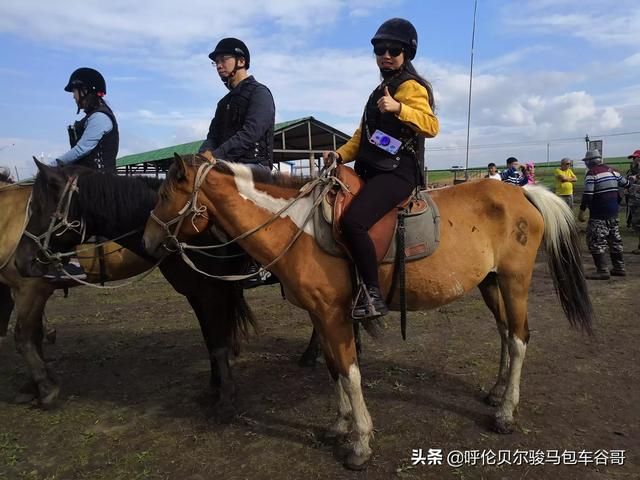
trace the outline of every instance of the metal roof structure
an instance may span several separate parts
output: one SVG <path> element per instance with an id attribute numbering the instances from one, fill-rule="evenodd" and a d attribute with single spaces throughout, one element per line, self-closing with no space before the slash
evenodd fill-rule
<path id="1" fill-rule="evenodd" d="M 321 152 L 325 150 L 334 150 L 348 141 L 350 136 L 310 116 L 285 122 L 277 123 L 274 127 L 274 163 L 279 169 L 279 163 L 284 161 L 288 163 L 305 160 L 304 170 L 308 170 L 308 174 L 313 175 L 320 166 L 320 160 Z M 126 156 L 117 159 L 117 169 L 120 174 L 154 174 L 158 175 L 167 171 L 173 161 L 174 153 L 183 155 L 196 153 L 204 140 L 191 142 Z"/>

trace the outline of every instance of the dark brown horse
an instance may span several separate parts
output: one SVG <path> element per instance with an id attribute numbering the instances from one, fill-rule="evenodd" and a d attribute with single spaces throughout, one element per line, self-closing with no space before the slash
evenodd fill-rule
<path id="1" fill-rule="evenodd" d="M 560 199 L 542 187 L 519 188 L 489 179 L 435 191 L 431 194 L 441 212 L 441 242 L 434 255 L 406 264 L 406 296 L 409 309 L 420 310 L 435 308 L 462 297 L 473 288 L 479 288 L 488 307 L 495 317 L 502 344 L 498 378 L 488 397 L 489 402 L 498 406 L 494 418 L 495 429 L 504 434 L 514 429 L 514 414 L 519 401 L 521 371 L 529 338 L 527 303 L 529 289 L 538 248 L 543 245 L 561 304 L 571 324 L 590 332 L 593 313 L 583 273 L 576 226 L 572 213 Z M 167 223 L 178 216 L 189 201 L 195 214 L 181 224 L 177 237 L 182 240 L 192 237 L 212 222 L 233 239 L 254 230 L 240 239 L 239 244 L 262 265 L 269 265 L 281 281 L 288 299 L 308 312 L 320 337 L 327 365 L 336 385 L 339 415 L 330 430 L 338 436 L 351 432 L 354 440 L 346 465 L 352 468 L 362 468 L 371 456 L 372 422 L 364 400 L 349 313 L 351 308 L 352 290 L 347 260 L 328 255 L 317 244 L 313 226 L 306 222 L 314 201 L 309 195 L 282 211 L 300 192 L 301 184 L 276 176 L 260 174 L 240 164 L 212 161 L 196 156 L 177 160 L 168 173 L 157 204 L 145 230 L 144 241 L 149 252 L 158 254 L 169 237 L 160 222 Z M 383 264 L 380 268 L 381 285 L 387 293 L 391 284 L 392 266 Z M 474 332 L 469 332 L 469 341 L 474 341 Z"/>
<path id="2" fill-rule="evenodd" d="M 131 234 L 119 240 L 120 244 L 141 257 L 148 257 L 141 247 L 142 228 L 157 199 L 157 190 L 160 184 L 157 179 L 121 177 L 107 175 L 80 167 L 53 168 L 37 163 L 39 172 L 32 189 L 31 214 L 25 230 L 37 236 L 47 231 L 61 195 L 71 176 L 76 176 L 78 190 L 71 198 L 68 221 L 84 222 L 86 236 L 96 235 L 108 238 L 115 238 L 127 233 Z M 238 351 L 240 337 L 254 321 L 239 284 L 209 280 L 190 269 L 177 256 L 168 256 L 160 265 L 161 271 L 176 291 L 186 296 L 198 319 L 209 354 L 211 366 L 211 385 L 219 395 L 218 409 L 224 413 L 231 413 L 235 392 L 235 388 L 229 363 L 229 353 Z M 59 391 L 55 381 L 42 360 L 41 347 L 31 339 L 39 337 L 34 331 L 40 328 L 34 318 L 32 323 L 22 322 L 19 329 L 20 334 L 19 343 L 27 361 L 41 403 L 48 405 L 54 401 Z M 22 236 L 15 255 L 19 272 L 25 276 L 41 276 L 44 272 L 39 249 L 31 237 Z M 199 266 L 222 273 L 236 273 L 244 264 L 243 253 L 237 249 L 221 253 L 226 259 L 199 257 L 193 259 Z M 52 236 L 49 247 L 52 252 L 70 251 L 83 240 L 75 229 L 67 229 L 63 234 Z M 50 283 L 37 278 L 30 278 L 46 289 L 51 289 Z M 212 237 L 206 237 L 207 242 L 215 241 Z"/>

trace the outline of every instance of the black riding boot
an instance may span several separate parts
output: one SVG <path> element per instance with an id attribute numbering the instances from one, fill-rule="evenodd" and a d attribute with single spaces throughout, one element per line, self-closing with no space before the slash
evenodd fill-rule
<path id="1" fill-rule="evenodd" d="M 593 259 L 596 267 L 596 272 L 592 274 L 585 275 L 585 278 L 595 280 L 606 280 L 610 278 L 606 257 L 604 253 L 600 254 L 592 254 Z"/>
<path id="2" fill-rule="evenodd" d="M 250 278 L 245 279 L 240 282 L 243 289 L 249 289 L 261 286 L 274 284 L 279 283 L 279 279 L 269 271 L 265 271 L 261 273 Z M 245 274 L 256 274 L 261 267 L 257 262 L 253 261 L 248 265 Z"/>
<path id="3" fill-rule="evenodd" d="M 616 276 L 626 276 L 626 272 L 625 265 L 622 252 L 612 252 L 611 257 L 613 268 L 611 271 L 611 275 Z"/>
<path id="4" fill-rule="evenodd" d="M 360 289 L 355 306 L 352 311 L 352 318 L 357 320 L 377 318 L 387 314 L 389 310 L 378 287 L 366 286 Z"/>

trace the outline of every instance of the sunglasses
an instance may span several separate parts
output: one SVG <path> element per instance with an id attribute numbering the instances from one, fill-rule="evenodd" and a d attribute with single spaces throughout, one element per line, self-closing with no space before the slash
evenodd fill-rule
<path id="1" fill-rule="evenodd" d="M 378 56 L 383 56 L 387 52 L 389 52 L 390 56 L 395 57 L 399 56 L 403 52 L 403 48 L 401 47 L 382 45 L 374 46 L 374 53 Z"/>

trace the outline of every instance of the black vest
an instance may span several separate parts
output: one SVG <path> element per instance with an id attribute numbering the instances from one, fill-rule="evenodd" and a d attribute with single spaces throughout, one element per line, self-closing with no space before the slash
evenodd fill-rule
<path id="1" fill-rule="evenodd" d="M 215 114 L 216 130 L 216 141 L 212 147 L 216 148 L 222 144 L 242 129 L 251 100 L 252 95 L 258 87 L 266 87 L 255 80 L 253 76 L 249 76 L 233 89 L 218 102 Z M 242 158 L 233 159 L 234 162 L 260 164 L 271 168 L 273 164 L 273 124 L 255 144 L 254 147 L 245 153 Z"/>
<path id="2" fill-rule="evenodd" d="M 400 85 L 414 77 L 404 71 L 384 82 L 373 91 L 366 104 L 361 126 L 361 134 L 358 157 L 356 163 L 356 171 L 362 175 L 366 170 L 383 171 L 393 171 L 402 170 L 405 177 L 409 177 L 419 185 L 423 184 L 424 170 L 424 138 L 402 122 L 392 113 L 380 113 L 376 102 L 384 95 L 384 86 L 388 87 L 390 95 L 394 96 Z M 371 143 L 369 139 L 376 130 L 380 130 L 386 134 L 401 141 L 402 145 L 396 154 L 392 154 Z"/>
<path id="3" fill-rule="evenodd" d="M 106 104 L 101 106 L 87 114 L 81 120 L 74 122 L 73 126 L 69 128 L 69 134 L 70 144 L 72 148 L 76 145 L 84 133 L 88 119 L 92 115 L 97 112 L 103 113 L 109 117 L 112 122 L 113 126 L 112 130 L 102 137 L 94 149 L 84 156 L 75 161 L 74 164 L 84 166 L 89 168 L 98 169 L 107 173 L 116 173 L 116 159 L 119 147 L 119 133 L 116 119 L 111 109 Z"/>

